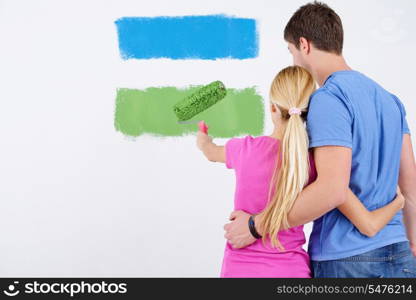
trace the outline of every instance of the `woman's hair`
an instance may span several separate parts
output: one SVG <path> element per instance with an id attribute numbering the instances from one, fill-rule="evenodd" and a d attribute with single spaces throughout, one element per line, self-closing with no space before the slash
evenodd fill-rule
<path id="1" fill-rule="evenodd" d="M 261 213 L 263 217 L 260 226 L 264 233 L 262 238 L 264 243 L 266 239 L 268 233 L 273 247 L 284 248 L 278 239 L 278 231 L 284 229 L 289 228 L 288 218 L 288 214 L 293 205 L 296 198 L 308 181 L 309 177 L 309 161 L 308 146 L 309 142 L 307 133 L 304 122 L 308 107 L 310 95 L 316 90 L 315 81 L 309 72 L 303 68 L 298 66 L 291 66 L 283 69 L 277 74 L 272 83 L 270 91 L 270 101 L 275 104 L 282 114 L 282 118 L 287 120 L 279 150 L 277 154 L 276 164 L 270 184 L 268 200 L 268 204 L 265 210 Z M 300 108 L 301 114 L 289 114 L 291 108 Z"/>

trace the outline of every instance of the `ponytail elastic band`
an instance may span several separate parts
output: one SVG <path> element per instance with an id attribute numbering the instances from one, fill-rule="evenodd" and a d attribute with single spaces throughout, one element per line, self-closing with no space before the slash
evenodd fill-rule
<path id="1" fill-rule="evenodd" d="M 290 114 L 288 115 L 293 115 L 295 114 L 300 115 L 301 113 L 301 109 L 300 109 L 296 107 L 291 107 L 293 108 L 290 108 L 288 113 Z"/>

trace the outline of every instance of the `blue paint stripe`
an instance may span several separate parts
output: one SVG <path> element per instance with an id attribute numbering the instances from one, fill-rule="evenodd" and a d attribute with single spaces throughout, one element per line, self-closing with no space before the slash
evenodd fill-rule
<path id="1" fill-rule="evenodd" d="M 255 20 L 247 18 L 238 18 L 221 15 L 209 15 L 204 16 L 164 17 L 124 17 L 115 21 L 117 28 L 120 53 L 123 59 L 143 59 L 160 58 L 183 59 L 212 59 L 223 58 L 244 59 L 258 57 L 258 34 Z"/>

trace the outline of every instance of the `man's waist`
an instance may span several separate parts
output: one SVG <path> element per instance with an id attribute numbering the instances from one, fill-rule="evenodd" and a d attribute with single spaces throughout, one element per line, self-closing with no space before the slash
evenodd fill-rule
<path id="1" fill-rule="evenodd" d="M 309 248 L 310 254 L 313 260 L 327 260 L 338 259 L 360 254 L 386 245 L 407 240 L 404 224 L 401 222 L 387 224 L 380 232 L 371 238 L 361 234 L 350 222 L 350 228 L 339 227 L 335 226 L 327 230 L 324 227 L 321 231 L 322 238 L 318 238 L 318 235 L 311 236 Z"/>

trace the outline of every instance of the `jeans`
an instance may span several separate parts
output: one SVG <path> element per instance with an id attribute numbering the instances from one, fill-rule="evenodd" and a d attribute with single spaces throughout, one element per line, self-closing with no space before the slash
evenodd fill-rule
<path id="1" fill-rule="evenodd" d="M 379 278 L 386 277 L 397 278 L 401 277 L 416 278 L 416 258 L 412 253 L 410 249 L 409 242 L 405 241 L 385 246 L 362 254 L 336 260 L 320 261 L 312 261 L 312 265 L 314 277 L 319 278 Z"/>

